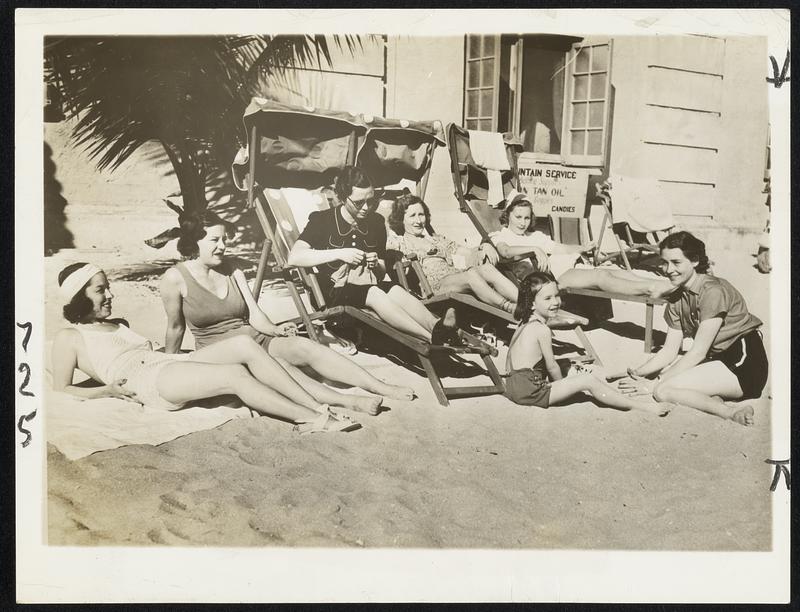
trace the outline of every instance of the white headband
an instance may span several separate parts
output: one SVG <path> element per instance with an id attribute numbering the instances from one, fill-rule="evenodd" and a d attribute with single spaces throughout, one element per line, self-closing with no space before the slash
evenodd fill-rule
<path id="1" fill-rule="evenodd" d="M 97 273 L 102 272 L 100 268 L 93 264 L 88 263 L 76 270 L 64 279 L 63 283 L 59 286 L 59 291 L 64 303 L 69 303 L 73 298 Z"/>

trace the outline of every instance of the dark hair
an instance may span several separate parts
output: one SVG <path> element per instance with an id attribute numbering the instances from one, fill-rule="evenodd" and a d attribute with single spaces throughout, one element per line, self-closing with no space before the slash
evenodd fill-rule
<path id="1" fill-rule="evenodd" d="M 514 312 L 514 318 L 519 321 L 524 323 L 528 321 L 533 311 L 534 301 L 536 296 L 543 286 L 552 282 L 556 282 L 554 277 L 549 273 L 536 271 L 529 274 L 521 281 L 518 296 L 517 306 Z"/>
<path id="2" fill-rule="evenodd" d="M 179 223 L 181 234 L 177 243 L 177 248 L 180 254 L 189 259 L 197 257 L 198 253 L 197 242 L 206 235 L 206 228 L 214 227 L 220 225 L 224 227 L 226 236 L 231 236 L 235 233 L 234 226 L 220 217 L 209 209 L 197 214 L 187 214 L 180 217 Z"/>
<path id="3" fill-rule="evenodd" d="M 536 219 L 531 202 L 525 199 L 518 199 L 506 207 L 502 212 L 500 216 L 500 223 L 504 226 L 508 226 L 510 214 L 516 207 L 525 206 L 531 208 L 531 220 L 528 229 L 530 229 L 535 223 Z"/>
<path id="4" fill-rule="evenodd" d="M 697 273 L 704 274 L 708 272 L 710 268 L 710 262 L 707 256 L 704 242 L 694 236 L 690 233 L 685 231 L 679 231 L 665 237 L 659 244 L 659 251 L 670 248 L 679 248 L 690 261 L 698 263 L 695 267 Z"/>
<path id="5" fill-rule="evenodd" d="M 344 203 L 350 196 L 354 188 L 368 188 L 373 186 L 370 179 L 363 170 L 354 166 L 344 166 L 336 178 L 334 186 L 334 191 L 339 203 Z"/>
<path id="6" fill-rule="evenodd" d="M 404 224 L 404 218 L 408 208 L 415 204 L 421 204 L 426 218 L 425 223 L 425 228 L 427 232 L 433 236 L 434 232 L 430 224 L 430 220 L 431 216 L 429 207 L 422 199 L 412 194 L 405 194 L 396 199 L 393 203 L 391 212 L 388 218 L 388 225 L 398 236 L 403 235 L 405 231 Z"/>
<path id="7" fill-rule="evenodd" d="M 89 314 L 93 311 L 93 302 L 86 296 L 85 291 L 89 282 L 88 280 L 77 294 L 71 299 L 69 303 L 63 306 L 63 315 L 66 320 L 71 323 L 78 323 Z M 86 262 L 79 262 L 65 267 L 58 275 L 58 285 L 62 286 L 67 277 L 77 270 L 87 265 Z"/>

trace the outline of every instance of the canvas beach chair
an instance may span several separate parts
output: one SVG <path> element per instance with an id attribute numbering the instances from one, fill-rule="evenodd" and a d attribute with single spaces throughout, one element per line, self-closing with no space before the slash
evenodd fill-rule
<path id="1" fill-rule="evenodd" d="M 432 345 L 396 330 L 366 310 L 348 306 L 327 307 L 313 268 L 290 268 L 287 263 L 288 253 L 298 238 L 311 211 L 333 205 L 327 194 L 338 172 L 346 165 L 357 165 L 367 172 L 378 192 L 411 186 L 420 194 L 424 193 L 434 148 L 444 142 L 440 123 L 401 121 L 320 109 L 291 106 L 255 98 L 245 112 L 244 122 L 248 135 L 248 150 L 240 152 L 233 164 L 234 179 L 239 189 L 247 189 L 249 206 L 253 207 L 266 236 L 253 289 L 259 295 L 271 252 L 276 263 L 272 271 L 281 273 L 299 315 L 297 319 L 314 341 L 319 340 L 314 323 L 337 319 L 368 329 L 404 346 L 416 355 L 440 404 L 446 406 L 450 399 L 503 393 L 503 382 L 490 356 L 496 350 L 468 335 L 469 345 L 461 347 Z M 437 370 L 438 355 L 479 355 L 492 385 L 445 387 Z M 296 282 L 310 294 L 310 309 L 303 300 Z"/>
<path id="2" fill-rule="evenodd" d="M 451 161 L 451 173 L 460 210 L 467 215 L 483 240 L 490 241 L 490 235 L 501 229 L 500 218 L 502 211 L 495 201 L 497 196 L 490 196 L 489 171 L 476 162 L 471 150 L 470 133 L 454 123 L 447 126 L 446 139 Z M 646 353 L 652 350 L 653 322 L 654 306 L 667 303 L 663 299 L 586 289 L 562 288 L 562 294 L 607 300 L 614 299 L 645 304 L 645 323 L 644 344 Z M 586 216 L 579 218 L 562 218 L 550 216 L 545 220 L 536 218 L 538 223 L 547 223 L 547 228 L 539 228 L 549 233 L 554 240 L 566 244 L 585 244 L 592 239 L 591 227 Z M 518 157 L 522 150 L 521 141 L 506 133 L 503 137 L 509 169 L 501 172 L 503 193 L 507 195 L 514 189 L 522 191 L 518 173 Z M 593 257 L 595 265 L 599 265 L 599 250 L 595 247 Z M 526 258 L 531 254 L 523 254 L 514 259 Z"/>

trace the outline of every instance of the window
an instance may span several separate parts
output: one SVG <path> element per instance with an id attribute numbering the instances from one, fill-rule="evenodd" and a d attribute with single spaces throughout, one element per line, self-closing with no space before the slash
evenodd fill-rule
<path id="1" fill-rule="evenodd" d="M 465 98 L 464 113 L 464 124 L 468 130 L 497 131 L 497 102 L 499 67 L 499 37 L 491 35 L 467 35 L 466 40 Z"/>
<path id="2" fill-rule="evenodd" d="M 609 84 L 610 43 L 590 44 L 580 43 L 573 46 L 568 55 L 567 90 L 569 103 L 566 109 L 565 126 L 566 136 L 562 154 L 567 162 L 578 165 L 602 165 L 605 148 L 610 82 Z"/>
<path id="3" fill-rule="evenodd" d="M 492 36 L 468 35 L 466 41 L 464 124 L 468 129 L 514 132 L 522 141 L 524 150 L 535 153 L 542 161 L 599 167 L 603 165 L 606 147 L 610 84 L 610 42 L 583 40 L 573 37 L 550 35 L 514 35 Z"/>

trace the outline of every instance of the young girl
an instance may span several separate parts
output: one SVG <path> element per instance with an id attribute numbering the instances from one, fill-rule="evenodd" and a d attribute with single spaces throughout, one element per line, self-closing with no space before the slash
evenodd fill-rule
<path id="1" fill-rule="evenodd" d="M 589 392 L 596 400 L 610 407 L 626 410 L 640 410 L 663 416 L 670 411 L 665 405 L 634 400 L 620 393 L 591 374 L 584 373 L 564 378 L 553 354 L 552 333 L 546 322 L 559 310 L 561 303 L 556 282 L 550 274 L 542 272 L 533 272 L 522 281 L 519 291 L 519 302 L 514 316 L 522 323 L 513 336 L 508 350 L 506 368 L 509 374 L 506 384 L 506 396 L 517 404 L 538 406 L 543 408 L 562 403 L 579 392 Z"/>
<path id="2" fill-rule="evenodd" d="M 531 229 L 536 221 L 531 204 L 523 193 L 512 192 L 499 221 L 506 227 L 493 235 L 492 240 L 502 258 L 510 259 L 531 251 L 535 252 L 536 268 L 541 271 L 552 271 L 561 286 L 571 288 L 595 289 L 629 295 L 646 295 L 652 297 L 661 297 L 673 291 L 674 287 L 665 279 L 648 279 L 626 270 L 593 268 L 589 267 L 583 269 L 574 267 L 587 247 L 558 244 L 543 232 Z M 535 268 L 528 259 L 512 263 L 512 271 L 521 280 Z"/>
<path id="3" fill-rule="evenodd" d="M 728 281 L 708 274 L 709 263 L 703 242 L 687 232 L 682 231 L 669 235 L 659 245 L 666 272 L 676 290 L 670 298 L 664 314 L 669 330 L 663 348 L 644 364 L 628 371 L 632 379 L 620 381 L 620 388 L 633 394 L 652 393 L 657 400 L 681 404 L 745 425 L 753 424 L 753 407 L 748 405 L 740 406 L 726 404 L 724 400 L 758 399 L 768 378 L 768 363 L 760 329 L 762 322 L 749 312 L 743 297 Z M 694 338 L 692 346 L 685 354 L 678 358 L 684 336 Z M 644 379 L 660 373 L 659 381 Z"/>
<path id="4" fill-rule="evenodd" d="M 112 295 L 105 273 L 93 264 L 79 263 L 64 267 L 58 278 L 64 317 L 71 325 L 55 334 L 53 349 L 53 389 L 86 399 L 110 397 L 133 401 L 158 409 L 175 411 L 191 401 L 224 395 L 236 395 L 248 406 L 259 413 L 296 423 L 301 433 L 355 430 L 361 426 L 346 417 L 331 413 L 326 405 L 317 401 L 300 386 L 251 338 L 244 335 L 226 338 L 186 356 L 156 352 L 149 341 L 132 331 L 124 320 L 111 318 Z M 73 385 L 73 377 L 77 368 L 102 385 L 89 387 Z"/>

